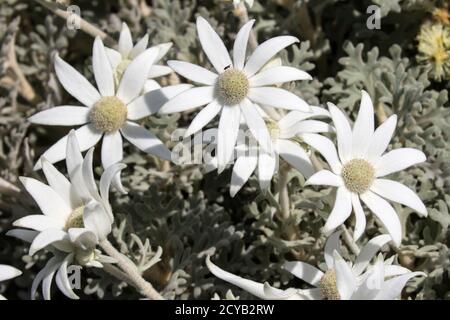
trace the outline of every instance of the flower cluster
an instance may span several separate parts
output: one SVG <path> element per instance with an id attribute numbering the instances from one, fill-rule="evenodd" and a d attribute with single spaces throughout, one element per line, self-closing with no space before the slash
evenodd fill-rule
<path id="1" fill-rule="evenodd" d="M 264 41 L 248 55 L 247 48 L 254 21 L 250 19 L 237 33 L 231 55 L 217 33 L 204 18 L 198 17 L 196 23 L 200 44 L 213 69 L 183 61 L 169 60 L 166 66 L 157 64 L 170 49 L 172 44 L 167 43 L 148 48 L 148 34 L 134 45 L 126 23 L 122 27 L 117 50 L 105 47 L 99 36 L 95 39 L 92 51 L 92 66 L 96 87 L 56 54 L 54 59 L 56 75 L 62 85 L 81 105 L 57 106 L 40 112 L 28 118 L 31 123 L 43 125 L 78 126 L 47 150 L 36 163 L 35 170 L 42 169 L 48 184 L 26 177 L 20 178 L 24 188 L 34 198 L 42 213 L 23 217 L 13 223 L 16 228 L 7 233 L 30 243 L 29 255 L 47 248 L 54 255 L 35 278 L 31 289 L 33 298 L 41 282 L 43 298 L 49 299 L 51 284 L 56 273 L 56 285 L 67 297 L 76 299 L 68 278 L 68 266 L 73 265 L 99 268 L 118 262 L 115 257 L 105 255 L 97 248 L 106 242 L 114 220 L 108 193 L 112 185 L 125 194 L 119 174 L 123 167 L 123 138 L 144 152 L 168 161 L 172 159 L 170 151 L 162 141 L 138 121 L 155 114 L 170 114 L 201 108 L 185 131 L 185 138 L 198 133 L 219 116 L 218 127 L 210 129 L 209 139 L 216 152 L 207 165 L 220 173 L 232 164 L 230 195 L 235 196 L 256 170 L 262 192 L 270 191 L 272 178 L 277 174 L 280 162 L 299 171 L 307 180 L 304 186 L 321 185 L 337 187 L 336 200 L 322 231 L 327 235 L 345 222 L 353 210 L 356 219 L 352 240 L 359 240 L 366 228 L 366 214 L 360 201 L 375 215 L 388 234 L 375 237 L 364 246 L 354 263 L 346 263 L 339 250 L 339 232 L 332 234 L 325 245 L 326 268 L 322 271 L 301 261 L 285 262 L 284 269 L 315 287 L 311 289 L 280 289 L 241 278 L 220 269 L 207 258 L 207 265 L 213 274 L 263 299 L 397 299 L 409 278 L 421 275 L 394 264 L 394 258 L 385 260 L 381 253 L 373 264 L 369 264 L 376 252 L 390 240 L 399 247 L 403 233 L 397 213 L 387 200 L 410 207 L 422 216 L 427 216 L 427 209 L 418 196 L 403 184 L 383 177 L 427 160 L 422 151 L 404 147 L 386 152 L 398 120 L 394 114 L 375 129 L 374 110 L 370 96 L 363 90 L 359 113 L 353 125 L 338 107 L 329 102 L 328 109 L 311 105 L 289 90 L 282 87 L 283 83 L 313 79 L 308 73 L 297 68 L 273 63 L 274 57 L 283 49 L 298 42 L 297 37 L 281 36 Z M 102 139 L 101 160 L 104 171 L 97 186 L 93 171 L 93 147 Z M 173 71 L 192 83 L 161 87 L 154 79 Z M 0 281 L 19 275 L 15 268 L 0 266 Z M 69 180 L 52 165 L 65 159 Z M 132 283 L 151 296 L 153 290 L 136 279 Z M 325 161 L 313 160 L 316 151 Z M 240 136 L 240 131 L 248 129 L 249 135 Z M 125 262 L 123 270 L 133 272 Z M 336 134 L 337 149 L 331 137 Z M 253 1 L 245 1 L 251 6 Z"/>

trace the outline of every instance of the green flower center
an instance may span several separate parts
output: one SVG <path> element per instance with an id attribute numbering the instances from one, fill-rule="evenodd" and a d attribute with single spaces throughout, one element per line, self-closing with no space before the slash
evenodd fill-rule
<path id="1" fill-rule="evenodd" d="M 92 108 L 89 115 L 90 120 L 95 127 L 99 130 L 103 132 L 113 132 L 121 128 L 126 120 L 127 116 L 127 107 L 121 100 L 114 96 L 108 97 L 102 97 Z"/>
<path id="2" fill-rule="evenodd" d="M 342 169 L 342 175 L 346 188 L 350 191 L 359 194 L 366 192 L 370 187 L 374 179 L 375 171 L 373 167 L 370 163 L 365 160 L 361 159 L 353 159 L 345 164 Z"/>
<path id="3" fill-rule="evenodd" d="M 219 101 L 226 105 L 232 106 L 238 104 L 247 96 L 249 89 L 249 82 L 247 76 L 241 71 L 230 68 L 219 75 L 219 76 L 216 88 Z"/>
<path id="4" fill-rule="evenodd" d="M 83 214 L 84 212 L 84 206 L 81 206 L 77 208 L 69 215 L 65 225 L 65 230 L 69 230 L 71 228 L 84 228 Z"/>
<path id="5" fill-rule="evenodd" d="M 133 60 L 126 59 L 122 59 L 115 69 L 114 75 L 116 86 L 118 86 L 120 82 L 125 71 L 132 61 Z"/>
<path id="6" fill-rule="evenodd" d="M 337 287 L 336 278 L 336 273 L 334 269 L 329 269 L 320 280 L 319 287 L 324 298 L 328 300 L 340 300 L 340 295 Z"/>

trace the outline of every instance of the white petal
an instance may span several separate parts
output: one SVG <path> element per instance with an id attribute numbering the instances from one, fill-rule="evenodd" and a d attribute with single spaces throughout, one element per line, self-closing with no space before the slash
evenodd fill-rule
<path id="1" fill-rule="evenodd" d="M 419 214 L 423 216 L 427 216 L 427 210 L 425 206 L 422 201 L 414 191 L 402 184 L 395 181 L 384 179 L 376 179 L 371 186 L 370 190 L 387 199 L 404 205 L 416 210 Z"/>
<path id="2" fill-rule="evenodd" d="M 105 203 L 109 203 L 109 190 L 114 176 L 126 167 L 126 165 L 121 163 L 117 163 L 110 166 L 104 171 L 100 179 L 100 193 L 101 197 Z"/>
<path id="3" fill-rule="evenodd" d="M 113 164 L 120 162 L 123 158 L 123 144 L 121 135 L 119 131 L 109 133 L 105 133 L 102 144 L 101 155 L 102 164 L 103 168 L 107 168 Z M 117 174 L 113 181 L 114 186 L 122 193 L 127 193 L 124 189 L 120 178 L 120 174 Z"/>
<path id="4" fill-rule="evenodd" d="M 330 214 L 323 229 L 323 233 L 327 233 L 333 230 L 345 222 L 345 220 L 350 216 L 352 209 L 351 198 L 351 194 L 344 186 L 340 186 L 337 190 L 335 203 L 331 213 Z"/>
<path id="5" fill-rule="evenodd" d="M 390 235 L 385 234 L 381 235 L 375 237 L 368 241 L 366 245 L 362 248 L 354 263 L 353 270 L 356 275 L 361 275 L 369 264 L 371 260 L 380 249 L 392 239 Z"/>
<path id="6" fill-rule="evenodd" d="M 418 276 L 424 276 L 425 274 L 421 272 L 410 272 L 412 273 L 405 274 L 386 281 L 385 282 L 380 293 L 376 298 L 378 300 L 392 300 L 398 298 L 401 294 L 401 292 L 405 286 L 408 281 L 412 278 Z"/>
<path id="7" fill-rule="evenodd" d="M 124 73 L 120 82 L 119 87 L 117 91 L 117 96 L 120 100 L 126 104 L 128 104 L 133 100 L 139 96 L 142 91 L 148 76 L 150 69 L 156 58 L 158 53 L 158 49 L 150 48 L 145 51 L 135 58 L 126 69 Z"/>
<path id="8" fill-rule="evenodd" d="M 256 168 L 257 162 L 257 157 L 253 156 L 242 156 L 237 158 L 236 162 L 234 163 L 231 180 L 230 191 L 230 197 L 234 197 L 247 181 Z"/>
<path id="9" fill-rule="evenodd" d="M 185 91 L 191 88 L 192 86 L 188 84 L 181 84 L 179 85 L 169 86 L 162 88 L 149 91 L 144 94 L 136 99 L 127 106 L 128 112 L 126 117 L 130 120 L 138 120 L 148 116 L 156 113 L 160 110 L 162 106 L 172 98 Z"/>
<path id="10" fill-rule="evenodd" d="M 342 258 L 336 250 L 334 253 L 334 266 L 336 274 L 336 283 L 339 293 L 341 300 L 348 300 L 352 295 L 355 291 L 357 287 L 357 280 L 355 276 L 354 276 L 350 267 Z"/>
<path id="11" fill-rule="evenodd" d="M 71 243 L 72 243 L 83 250 L 92 250 L 98 243 L 98 237 L 90 228 L 96 228 L 90 225 L 89 228 L 70 228 L 68 231 L 68 235 L 70 239 Z M 88 205 L 93 203 L 96 201 L 92 201 Z M 83 219 L 85 219 L 84 217 L 83 215 Z M 91 211 L 91 209 L 88 210 Z"/>
<path id="12" fill-rule="evenodd" d="M 152 133 L 145 128 L 141 126 L 131 122 L 127 121 L 125 125 L 122 127 L 121 131 L 124 137 L 130 142 L 134 145 L 141 150 L 145 152 L 156 156 L 162 159 L 171 161 L 171 153 L 169 149 L 165 146 L 163 142 Z"/>
<path id="13" fill-rule="evenodd" d="M 126 23 L 122 23 L 122 28 L 120 34 L 118 47 L 119 51 L 122 55 L 124 58 L 128 58 L 129 54 L 131 51 L 133 47 L 133 42 L 131 33 Z"/>
<path id="14" fill-rule="evenodd" d="M 23 177 L 19 177 L 20 180 L 28 192 L 34 199 L 41 210 L 43 214 L 52 218 L 58 221 L 64 221 L 67 216 L 71 213 L 72 209 L 69 204 L 64 201 L 57 192 L 50 187 L 35 179 L 31 178 Z"/>
<path id="15" fill-rule="evenodd" d="M 364 232 L 366 225 L 366 217 L 361 205 L 359 198 L 357 194 L 352 193 L 351 196 L 352 200 L 352 204 L 355 215 L 355 223 L 354 236 L 353 234 L 354 241 L 356 241 L 361 237 Z"/>
<path id="16" fill-rule="evenodd" d="M 328 103 L 329 110 L 331 115 L 336 132 L 338 148 L 338 153 L 340 158 L 343 164 L 344 163 L 351 159 L 352 153 L 352 133 L 350 125 L 347 119 L 342 111 L 334 105 L 330 103 Z"/>
<path id="17" fill-rule="evenodd" d="M 329 236 L 326 242 L 324 250 L 324 258 L 328 269 L 333 269 L 334 267 L 334 253 L 335 251 L 339 252 L 340 242 L 339 243 L 341 233 L 343 233 L 341 231 L 337 231 L 335 232 Z"/>
<path id="18" fill-rule="evenodd" d="M 75 130 L 72 129 L 67 136 L 66 157 L 66 165 L 69 176 L 72 181 L 75 172 L 82 166 L 83 159 L 76 134 Z"/>
<path id="19" fill-rule="evenodd" d="M 276 157 L 267 153 L 261 151 L 259 152 L 258 165 L 258 175 L 260 186 L 262 190 L 266 190 L 270 187 L 270 183 L 275 172 L 276 171 L 277 161 Z"/>
<path id="20" fill-rule="evenodd" d="M 149 72 L 148 77 L 150 79 L 158 78 L 159 77 L 168 75 L 173 72 L 171 68 L 166 66 L 158 65 L 152 65 Z"/>
<path id="21" fill-rule="evenodd" d="M 214 100 L 214 86 L 205 86 L 203 87 L 196 87 L 185 91 L 179 94 L 164 104 L 161 108 L 159 112 L 165 114 L 186 111 L 204 105 L 208 104 Z"/>
<path id="22" fill-rule="evenodd" d="M 70 126 L 81 125 L 89 122 L 89 109 L 84 107 L 70 106 L 60 106 L 58 107 L 54 107 L 40 112 L 28 118 L 28 121 L 35 124 L 47 125 Z"/>
<path id="23" fill-rule="evenodd" d="M 301 137 L 301 134 L 306 133 L 329 133 L 334 132 L 334 128 L 332 126 L 325 122 L 314 120 L 306 120 L 298 123 L 288 128 L 280 129 L 280 138 L 289 139 L 297 135 Z"/>
<path id="24" fill-rule="evenodd" d="M 71 185 L 65 176 L 61 173 L 50 163 L 47 160 L 43 159 L 43 171 L 46 178 L 50 187 L 59 194 L 64 201 L 68 204 L 74 206 L 78 204 L 73 198 L 71 190 Z"/>
<path id="25" fill-rule="evenodd" d="M 147 49 L 149 37 L 147 33 L 145 36 L 138 41 L 129 54 L 129 59 L 132 60 Z"/>
<path id="26" fill-rule="evenodd" d="M 397 119 L 397 115 L 392 115 L 377 128 L 374 133 L 371 141 L 369 146 L 367 150 L 367 159 L 373 163 L 376 163 L 382 154 L 384 153 L 388 146 L 396 127 Z"/>
<path id="27" fill-rule="evenodd" d="M 360 195 L 361 199 L 367 206 L 379 219 L 393 239 L 394 243 L 398 246 L 400 245 L 402 238 L 402 229 L 401 224 L 399 218 L 397 214 L 393 208 L 387 201 L 370 191 L 368 191 L 365 193 Z"/>
<path id="28" fill-rule="evenodd" d="M 206 259 L 206 264 L 211 273 L 212 273 L 217 277 L 223 280 L 239 287 L 255 296 L 265 300 L 264 285 L 254 281 L 248 280 L 230 273 L 220 268 L 215 265 L 210 261 L 209 255 Z"/>
<path id="29" fill-rule="evenodd" d="M 335 174 L 328 170 L 322 170 L 318 172 L 317 172 L 313 175 L 306 181 L 305 186 L 308 185 L 324 185 L 331 186 L 340 187 L 344 185 L 344 183 L 341 177 Z"/>
<path id="30" fill-rule="evenodd" d="M 410 148 L 400 148 L 391 151 L 383 155 L 378 161 L 375 165 L 376 177 L 379 177 L 387 175 L 391 173 L 403 170 L 413 165 L 426 161 L 426 155 L 421 151 L 416 149 Z"/>
<path id="31" fill-rule="evenodd" d="M 43 215 L 29 215 L 14 221 L 13 226 L 24 228 L 32 229 L 38 231 L 43 231 L 47 229 L 63 229 L 65 225 L 62 220 L 56 220 L 51 217 Z"/>
<path id="32" fill-rule="evenodd" d="M 52 260 L 54 261 L 49 260 L 48 268 L 46 270 L 44 278 L 43 276 L 42 285 L 42 290 L 43 298 L 46 300 L 51 300 L 51 287 L 54 276 L 61 263 L 60 260 Z"/>
<path id="33" fill-rule="evenodd" d="M 16 277 L 22 274 L 23 273 L 19 270 L 13 267 L 6 265 L 4 265 L 0 264 L 0 282 L 3 281 L 5 281 Z"/>
<path id="34" fill-rule="evenodd" d="M 219 169 L 218 167 L 219 173 L 223 171 L 228 163 L 232 160 L 235 147 L 239 131 L 240 120 L 241 112 L 239 106 L 223 106 L 219 122 L 217 146 L 217 154 Z"/>
<path id="35" fill-rule="evenodd" d="M 66 232 L 59 229 L 51 228 L 50 228 L 43 231 L 36 236 L 30 246 L 29 251 L 29 255 L 32 256 L 38 251 L 55 242 L 61 241 L 67 238 L 67 234 Z"/>
<path id="36" fill-rule="evenodd" d="M 100 195 L 99 195 L 96 183 L 94 176 L 93 167 L 93 158 L 94 148 L 91 148 L 86 154 L 86 155 L 83 161 L 82 168 L 82 174 L 84 185 L 86 188 L 90 196 L 89 200 L 93 198 L 99 201 L 101 201 Z"/>
<path id="37" fill-rule="evenodd" d="M 51 299 L 49 298 L 51 297 L 47 296 L 48 289 L 48 280 L 51 280 L 50 278 L 52 278 L 54 273 L 52 269 L 59 267 L 61 260 L 55 257 L 52 257 L 47 263 L 42 270 L 38 272 L 38 273 L 35 277 L 32 283 L 31 290 L 31 299 L 34 300 L 35 298 L 36 292 L 39 285 L 43 280 L 44 278 L 48 278 L 46 288 L 45 292 L 43 289 L 43 291 L 46 299 Z"/>
<path id="38" fill-rule="evenodd" d="M 173 43 L 171 42 L 166 42 L 168 43 L 163 43 L 153 46 L 159 49 L 159 52 L 157 57 L 156 62 L 158 62 L 166 55 L 173 45 Z"/>
<path id="39" fill-rule="evenodd" d="M 294 168 L 300 172 L 307 179 L 315 172 L 314 168 L 309 157 L 302 147 L 299 144 L 289 140 L 281 139 L 277 139 L 277 147 L 279 155 Z"/>
<path id="40" fill-rule="evenodd" d="M 93 126 L 89 124 L 84 126 L 74 131 L 79 144 L 80 150 L 83 151 L 87 150 L 98 142 L 102 136 L 102 133 L 93 127 Z M 67 144 L 68 135 L 66 135 L 49 148 L 41 157 L 47 159 L 51 163 L 57 162 L 66 158 Z M 41 167 L 41 161 L 38 161 L 33 169 L 38 171 Z"/>
<path id="41" fill-rule="evenodd" d="M 13 230 L 9 230 L 6 234 L 8 236 L 14 237 L 21 240 L 26 242 L 31 243 L 37 235 L 38 233 L 37 231 L 31 230 L 15 229 L 11 229 Z"/>
<path id="42" fill-rule="evenodd" d="M 142 99 L 143 95 L 151 91 L 161 89 L 161 87 L 157 81 L 151 79 L 147 79 L 144 86 L 143 92 L 142 92 L 143 94 L 132 102 L 130 103 L 132 104 L 136 101 L 140 99 Z M 129 109 L 130 104 L 126 107 Z M 128 114 L 127 116 L 129 116 Z"/>
<path id="43" fill-rule="evenodd" d="M 79 299 L 79 297 L 73 292 L 67 273 L 67 268 L 69 261 L 73 258 L 69 255 L 63 262 L 60 267 L 56 275 L 56 283 L 58 287 L 64 295 L 71 299 Z"/>
<path id="44" fill-rule="evenodd" d="M 94 233 L 97 237 L 99 241 L 102 241 L 107 238 L 107 237 L 111 231 L 111 222 L 109 214 L 103 207 L 100 203 L 95 201 L 92 201 L 86 205 L 84 210 L 83 217 L 84 224 L 86 229 Z"/>
<path id="45" fill-rule="evenodd" d="M 310 112 L 310 106 L 303 100 L 294 94 L 286 90 L 278 88 L 272 87 L 255 87 L 250 89 L 248 94 L 248 98 L 254 102 L 272 107 L 290 110 L 294 110 L 306 112 Z"/>
<path id="46" fill-rule="evenodd" d="M 281 118 L 278 122 L 278 126 L 282 129 L 287 128 L 289 128 L 299 123 L 299 122 L 312 117 L 330 117 L 329 113 L 326 109 L 319 107 L 314 106 L 310 106 L 311 110 L 311 112 L 306 112 L 292 111 L 287 114 Z"/>
<path id="47" fill-rule="evenodd" d="M 235 39 L 233 49 L 233 56 L 234 68 L 238 70 L 243 70 L 246 57 L 246 51 L 251 30 L 255 21 L 253 18 L 252 20 L 248 21 L 245 25 L 241 27 Z"/>
<path id="48" fill-rule="evenodd" d="M 244 99 L 240 105 L 240 108 L 244 117 L 246 123 L 250 131 L 253 136 L 258 142 L 262 149 L 267 152 L 272 152 L 272 140 L 270 134 L 268 130 L 265 122 L 253 104 L 248 99 Z"/>
<path id="49" fill-rule="evenodd" d="M 313 134 L 307 133 L 309 134 L 302 134 L 303 141 L 319 152 L 325 159 L 334 173 L 336 174 L 340 174 L 342 167 L 342 165 L 338 157 L 336 149 L 332 141 L 325 137 L 318 134 Z"/>
<path id="50" fill-rule="evenodd" d="M 318 286 L 320 281 L 324 274 L 324 273 L 315 267 L 309 264 L 299 261 L 287 261 L 283 264 L 282 268 L 288 271 L 296 277 L 305 281 L 310 284 L 314 286 Z"/>
<path id="51" fill-rule="evenodd" d="M 186 137 L 187 137 L 199 131 L 204 127 L 221 111 L 222 107 L 216 100 L 214 100 L 200 111 L 195 117 L 192 121 L 184 135 Z"/>
<path id="52" fill-rule="evenodd" d="M 297 290 L 293 288 L 289 288 L 285 290 L 278 289 L 271 286 L 266 282 L 263 285 L 264 292 L 265 296 L 265 299 L 270 300 L 286 300 L 290 298 L 293 299 L 297 296 L 298 299 Z"/>
<path id="53" fill-rule="evenodd" d="M 371 99 L 366 91 L 362 90 L 362 97 L 359 112 L 356 120 L 353 127 L 352 138 L 352 153 L 354 157 L 363 157 L 366 153 L 369 144 L 368 141 L 371 141 L 374 131 L 374 111 Z"/>
<path id="54" fill-rule="evenodd" d="M 108 58 L 101 38 L 97 36 L 94 41 L 93 50 L 92 64 L 95 78 L 97 85 L 99 91 L 102 96 L 113 96 L 115 92 L 114 79 L 112 67 Z"/>
<path id="55" fill-rule="evenodd" d="M 101 97 L 98 91 L 76 70 L 57 55 L 55 57 L 55 70 L 58 78 L 65 90 L 71 94 L 75 98 L 79 101 L 86 106 L 90 107 L 94 105 Z"/>
<path id="56" fill-rule="evenodd" d="M 216 81 L 217 81 L 218 75 L 204 68 L 194 64 L 181 61 L 171 60 L 167 62 L 167 63 L 173 70 L 182 76 L 192 81 L 202 84 L 206 85 L 211 86 L 215 85 Z"/>
<path id="57" fill-rule="evenodd" d="M 200 42 L 205 53 L 209 60 L 216 70 L 220 73 L 224 71 L 227 66 L 232 66 L 232 62 L 230 58 L 229 54 L 223 42 L 207 21 L 199 15 L 196 22 L 197 26 L 197 30 Z"/>
<path id="58" fill-rule="evenodd" d="M 285 66 L 278 66 L 263 71 L 255 75 L 249 79 L 250 85 L 252 87 L 256 87 L 272 85 L 279 84 L 286 82 L 301 80 L 311 80 L 312 78 L 309 74 L 299 69 L 291 67 Z"/>
<path id="59" fill-rule="evenodd" d="M 362 283 L 360 283 L 357 289 L 354 293 L 351 298 L 353 300 L 374 300 L 377 295 L 380 291 L 382 287 L 384 280 L 385 275 L 384 272 L 384 268 L 383 257 L 381 253 L 380 254 L 375 265 L 366 272 L 362 277 L 363 278 Z"/>
<path id="60" fill-rule="evenodd" d="M 273 56 L 286 47 L 290 45 L 299 41 L 296 37 L 290 36 L 281 36 L 272 38 L 264 42 L 258 46 L 249 58 L 244 68 L 244 70 L 248 76 L 252 76 L 262 68 Z"/>
<path id="61" fill-rule="evenodd" d="M 122 60 L 122 55 L 117 51 L 113 49 L 106 47 L 105 46 L 105 51 L 109 61 L 113 69 L 114 69 L 119 65 Z"/>
<path id="62" fill-rule="evenodd" d="M 401 266 L 397 265 L 385 265 L 385 268 L 384 277 L 391 277 L 405 274 L 410 272 L 410 270 Z"/>

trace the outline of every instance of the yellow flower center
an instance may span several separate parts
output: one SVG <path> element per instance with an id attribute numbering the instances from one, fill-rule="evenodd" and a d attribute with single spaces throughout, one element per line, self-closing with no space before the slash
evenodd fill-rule
<path id="1" fill-rule="evenodd" d="M 359 194 L 366 192 L 370 187 L 374 179 L 375 171 L 373 167 L 370 163 L 365 160 L 361 159 L 353 159 L 345 164 L 342 168 L 342 172 L 341 174 L 344 181 L 346 188 L 350 191 Z"/>
<path id="2" fill-rule="evenodd" d="M 84 228 L 83 214 L 84 210 L 84 206 L 81 206 L 77 208 L 69 215 L 65 225 L 65 230 L 67 230 L 71 228 Z"/>
<path id="3" fill-rule="evenodd" d="M 89 115 L 90 120 L 95 127 L 99 130 L 103 132 L 113 132 L 121 128 L 126 120 L 127 116 L 127 107 L 121 100 L 114 96 L 108 97 L 102 97 L 92 108 Z"/>
<path id="4" fill-rule="evenodd" d="M 336 273 L 334 269 L 329 269 L 324 275 L 321 279 L 319 283 L 319 287 L 324 298 L 328 300 L 340 300 L 340 295 L 337 287 L 336 278 Z"/>
<path id="5" fill-rule="evenodd" d="M 247 76 L 241 71 L 230 68 L 226 70 L 219 76 L 216 88 L 218 97 L 220 101 L 226 105 L 235 105 L 239 103 L 247 96 L 249 89 L 249 82 Z"/>

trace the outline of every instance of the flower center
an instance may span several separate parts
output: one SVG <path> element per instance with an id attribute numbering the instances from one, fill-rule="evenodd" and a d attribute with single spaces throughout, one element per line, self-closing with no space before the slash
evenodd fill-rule
<path id="1" fill-rule="evenodd" d="M 340 300 L 340 295 L 337 287 L 336 278 L 336 273 L 334 269 L 329 269 L 320 280 L 319 287 L 324 298 L 328 300 Z"/>
<path id="2" fill-rule="evenodd" d="M 121 100 L 114 96 L 107 97 L 102 97 L 92 108 L 89 115 L 90 120 L 95 127 L 103 132 L 113 132 L 121 128 L 126 120 L 127 116 L 127 108 Z"/>
<path id="3" fill-rule="evenodd" d="M 370 187 L 374 179 L 375 171 L 373 167 L 370 163 L 365 160 L 361 159 L 353 159 L 345 164 L 342 169 L 342 173 L 341 174 L 344 181 L 346 188 L 350 191 L 359 194 L 366 192 Z"/>
<path id="4" fill-rule="evenodd" d="M 133 60 L 126 59 L 122 59 L 115 69 L 114 75 L 116 86 L 119 84 L 125 71 L 132 61 Z"/>
<path id="5" fill-rule="evenodd" d="M 249 89 L 249 82 L 247 76 L 241 71 L 230 68 L 226 70 L 219 76 L 216 88 L 218 96 L 220 101 L 226 105 L 235 105 L 239 103 L 247 96 Z"/>
<path id="6" fill-rule="evenodd" d="M 83 214 L 84 210 L 84 206 L 81 206 L 77 208 L 69 215 L 65 225 L 65 230 L 67 230 L 71 228 L 84 228 Z"/>

